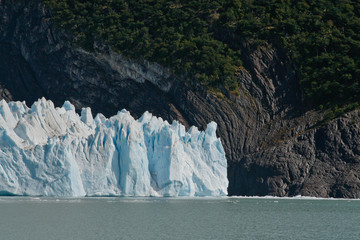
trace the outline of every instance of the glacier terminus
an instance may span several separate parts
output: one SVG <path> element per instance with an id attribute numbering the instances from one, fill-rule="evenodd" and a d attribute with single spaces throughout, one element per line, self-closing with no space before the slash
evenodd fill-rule
<path id="1" fill-rule="evenodd" d="M 114 116 L 107 118 L 99 113 L 94 119 L 90 108 L 83 108 L 80 116 L 76 113 L 75 107 L 66 100 L 62 107 L 55 107 L 51 101 L 43 98 L 35 102 L 29 109 L 24 102 L 12 102 L 0 101 L 0 195 L 55 196 L 73 197 L 84 196 L 218 196 L 227 195 L 228 180 L 227 175 L 227 163 L 224 150 L 220 140 L 216 135 L 217 124 L 213 122 L 209 123 L 205 131 L 199 131 L 196 127 L 192 127 L 186 132 L 185 127 L 176 121 L 171 124 L 146 112 L 136 121 L 127 110 L 120 111 Z"/>

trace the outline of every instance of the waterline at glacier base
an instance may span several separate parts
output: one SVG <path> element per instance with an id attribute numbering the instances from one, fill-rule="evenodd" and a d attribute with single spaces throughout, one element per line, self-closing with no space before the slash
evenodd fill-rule
<path id="1" fill-rule="evenodd" d="M 70 102 L 66 101 L 62 107 L 56 109 L 52 102 L 41 98 L 28 109 L 25 102 L 12 102 L 0 101 L 0 195 L 61 196 L 67 197 L 90 196 L 222 196 L 227 195 L 228 180 L 227 175 L 227 163 L 224 150 L 220 140 L 216 135 L 216 122 L 209 123 L 205 131 L 200 131 L 195 127 L 191 127 L 187 133 L 185 127 L 176 121 L 171 124 L 146 112 L 136 121 L 127 110 L 121 110 L 117 115 L 107 118 L 100 114 L 93 118 L 90 108 L 83 108 L 80 117 Z"/>

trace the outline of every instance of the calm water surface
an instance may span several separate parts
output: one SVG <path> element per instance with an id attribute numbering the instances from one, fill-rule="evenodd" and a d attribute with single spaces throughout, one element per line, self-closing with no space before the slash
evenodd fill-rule
<path id="1" fill-rule="evenodd" d="M 201 198 L 197 199 L 119 198 L 90 198 L 74 199 L 4 197 L 0 199 L 0 239 L 9 240 L 64 240 L 69 239 L 84 240 L 133 239 L 137 240 L 144 239 L 360 239 L 360 200 L 321 200 L 299 199 L 257 198 L 221 198 L 215 199 Z"/>

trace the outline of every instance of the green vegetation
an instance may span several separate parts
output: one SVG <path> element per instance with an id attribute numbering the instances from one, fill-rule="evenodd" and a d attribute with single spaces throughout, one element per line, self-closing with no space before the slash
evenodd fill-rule
<path id="1" fill-rule="evenodd" d="M 323 122 L 325 123 L 331 120 L 341 116 L 345 113 L 346 113 L 353 110 L 357 108 L 359 108 L 359 103 L 357 102 L 350 104 L 339 108 L 337 105 L 335 105 L 327 111 L 326 116 L 325 114 Z"/>
<path id="2" fill-rule="evenodd" d="M 289 56 L 299 67 L 299 77 L 303 92 L 308 102 L 318 106 L 330 107 L 337 104 L 342 105 L 346 103 L 356 102 L 360 100 L 360 87 L 359 83 L 360 77 L 360 1 L 354 0 L 314 0 L 286 1 L 268 0 L 266 1 L 257 1 L 256 5 L 250 5 L 246 12 L 250 12 L 249 17 L 245 17 L 244 29 L 247 29 L 245 20 L 254 17 L 258 20 L 255 28 L 250 28 L 251 31 L 256 33 L 253 37 L 259 39 L 266 40 L 270 39 L 281 44 Z"/>
<path id="3" fill-rule="evenodd" d="M 193 76 L 204 85 L 215 86 L 220 83 L 232 90 L 237 89 L 237 81 L 235 73 L 237 67 L 241 66 L 240 51 L 232 49 L 225 43 L 214 38 L 213 33 L 209 28 L 216 19 L 218 12 L 223 6 L 216 1 L 212 2 L 206 1 L 188 1 L 184 3 L 175 1 L 123 0 L 100 0 L 90 1 L 80 0 L 74 1 L 65 0 L 61 1 L 47 1 L 48 6 L 52 9 L 55 20 L 59 22 L 61 26 L 71 31 L 75 36 L 74 40 L 85 48 L 91 50 L 94 41 L 99 39 L 112 46 L 114 50 L 132 58 L 144 58 L 171 68 L 179 75 L 183 75 L 188 78 Z"/>
<path id="4" fill-rule="evenodd" d="M 309 104 L 328 108 L 332 106 L 358 102 L 360 97 L 360 0 L 300 0 L 296 1 L 286 0 L 218 0 L 214 1 L 196 0 L 181 1 L 149 0 L 96 0 L 92 1 L 78 0 L 45 1 L 52 11 L 54 19 L 63 27 L 69 30 L 74 37 L 74 41 L 90 51 L 95 41 L 100 40 L 113 47 L 115 51 L 135 59 L 144 58 L 170 68 L 178 75 L 198 81 L 212 88 L 223 86 L 230 90 L 237 90 L 237 72 L 242 66 L 240 46 L 245 39 L 260 46 L 267 41 L 281 47 L 298 68 L 299 77 L 303 93 Z"/>

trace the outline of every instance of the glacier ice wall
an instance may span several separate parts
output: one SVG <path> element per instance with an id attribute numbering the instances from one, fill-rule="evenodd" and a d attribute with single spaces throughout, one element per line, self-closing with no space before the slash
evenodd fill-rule
<path id="1" fill-rule="evenodd" d="M 29 109 L 24 102 L 12 102 L 0 101 L 0 194 L 55 196 L 219 196 L 227 194 L 227 164 L 224 151 L 220 139 L 216 137 L 216 123 L 210 122 L 205 131 L 200 131 L 194 126 L 187 133 L 184 126 L 175 121 L 171 124 L 146 112 L 137 121 L 125 110 L 120 111 L 117 115 L 107 118 L 100 114 L 93 118 L 90 108 L 83 108 L 80 116 L 76 113 L 74 106 L 67 100 L 61 108 L 55 108 L 53 103 L 43 98 L 34 103 Z"/>

